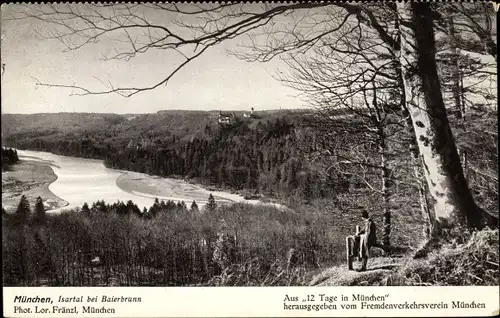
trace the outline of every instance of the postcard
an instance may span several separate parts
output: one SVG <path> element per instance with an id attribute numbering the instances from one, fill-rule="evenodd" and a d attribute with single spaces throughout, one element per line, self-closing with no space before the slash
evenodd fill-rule
<path id="1" fill-rule="evenodd" d="M 497 26 L 497 2 L 407 3 L 389 2 L 213 2 L 6 3 L 1 5 L 1 78 L 3 315 L 7 317 L 247 317 L 485 316 L 498 315 L 499 301 Z"/>

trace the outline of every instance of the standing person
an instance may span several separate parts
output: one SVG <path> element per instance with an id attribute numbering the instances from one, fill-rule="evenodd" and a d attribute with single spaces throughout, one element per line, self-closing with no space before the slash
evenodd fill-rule
<path id="1" fill-rule="evenodd" d="M 362 264 L 359 271 L 365 271 L 366 269 L 368 259 L 370 256 L 370 251 L 371 247 L 377 247 L 384 248 L 377 241 L 376 230 L 376 226 L 366 210 L 363 210 L 361 216 L 364 222 L 364 228 L 355 236 L 359 236 L 359 240 L 360 244 L 359 249 L 359 254 L 362 260 Z"/>

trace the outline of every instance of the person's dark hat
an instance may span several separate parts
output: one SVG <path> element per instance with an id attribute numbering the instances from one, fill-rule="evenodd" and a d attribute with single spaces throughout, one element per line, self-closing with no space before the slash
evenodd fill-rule
<path id="1" fill-rule="evenodd" d="M 363 219 L 364 218 L 369 218 L 369 215 L 367 211 L 365 210 L 363 210 L 361 215 Z"/>

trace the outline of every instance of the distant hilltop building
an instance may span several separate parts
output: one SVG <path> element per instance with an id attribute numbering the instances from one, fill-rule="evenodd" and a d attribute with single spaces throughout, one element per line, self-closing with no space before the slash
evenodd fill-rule
<path id="1" fill-rule="evenodd" d="M 248 113 L 243 114 L 243 117 L 248 118 L 252 117 L 253 116 L 254 108 L 252 107 L 249 115 Z"/>
<path id="2" fill-rule="evenodd" d="M 155 146 L 155 145 L 154 141 L 150 138 L 142 138 L 138 139 L 131 139 L 126 148 L 130 149 L 134 149 L 136 150 L 140 149 L 149 148 Z"/>
<path id="3" fill-rule="evenodd" d="M 234 113 L 222 113 L 222 111 L 219 112 L 218 123 L 221 125 L 228 125 L 234 123 L 236 119 L 236 117 Z"/>
<path id="4" fill-rule="evenodd" d="M 237 115 L 233 112 L 229 113 L 224 113 L 221 111 L 219 111 L 219 115 L 218 120 L 219 125 L 230 125 L 235 123 L 237 119 Z M 254 112 L 254 108 L 252 106 L 250 113 L 245 113 L 241 116 L 244 118 L 255 118 Z"/>

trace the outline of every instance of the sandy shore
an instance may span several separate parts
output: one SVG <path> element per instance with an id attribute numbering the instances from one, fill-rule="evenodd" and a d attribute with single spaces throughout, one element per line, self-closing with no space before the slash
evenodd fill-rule
<path id="1" fill-rule="evenodd" d="M 202 205 L 207 203 L 208 196 L 212 193 L 216 201 L 223 203 L 237 202 L 243 200 L 243 197 L 233 194 L 214 191 L 209 191 L 199 186 L 175 179 L 165 178 L 134 172 L 122 171 L 123 173 L 116 181 L 117 186 L 124 191 L 140 196 L 153 198 L 157 198 L 163 200 L 184 201 L 189 202 L 193 200 Z"/>
<path id="2" fill-rule="evenodd" d="M 284 208 L 284 206 L 273 203 L 265 203 L 258 200 L 246 200 L 242 195 L 221 191 L 211 191 L 199 185 L 179 180 L 148 175 L 143 173 L 130 172 L 120 170 L 124 173 L 116 181 L 117 186 L 124 191 L 140 196 L 162 200 L 185 201 L 189 203 L 194 199 L 200 207 L 207 203 L 209 195 L 213 195 L 217 203 L 225 204 L 238 202 L 252 204 L 260 204 L 271 205 Z"/>
<path id="3" fill-rule="evenodd" d="M 67 205 L 68 203 L 54 194 L 49 189 L 49 185 L 54 182 L 58 178 L 51 167 L 52 163 L 37 158 L 20 156 L 20 162 L 12 166 L 10 170 L 2 172 L 2 205 L 7 212 L 12 212 L 16 209 L 22 195 L 25 195 L 33 212 L 38 195 L 42 198 L 45 207 L 47 211 L 63 207 Z"/>
<path id="4" fill-rule="evenodd" d="M 279 208 L 284 206 L 274 203 L 267 203 L 257 200 L 245 200 L 244 195 L 221 189 L 208 189 L 203 186 L 180 179 L 167 178 L 141 173 L 106 168 L 100 160 L 95 160 L 54 155 L 49 153 L 28 151 L 19 151 L 21 162 L 13 170 L 3 174 L 2 181 L 5 190 L 2 195 L 6 210 L 15 210 L 22 194 L 26 195 L 33 207 L 37 196 L 42 196 L 48 212 L 54 213 L 82 206 L 85 202 L 90 205 L 93 201 L 104 200 L 108 203 L 131 200 L 138 205 L 140 209 L 144 207 L 149 208 L 153 203 L 155 198 L 162 200 L 184 201 L 189 207 L 194 199 L 201 208 L 207 203 L 210 193 L 219 205 L 234 203 L 261 204 L 274 206 Z"/>

